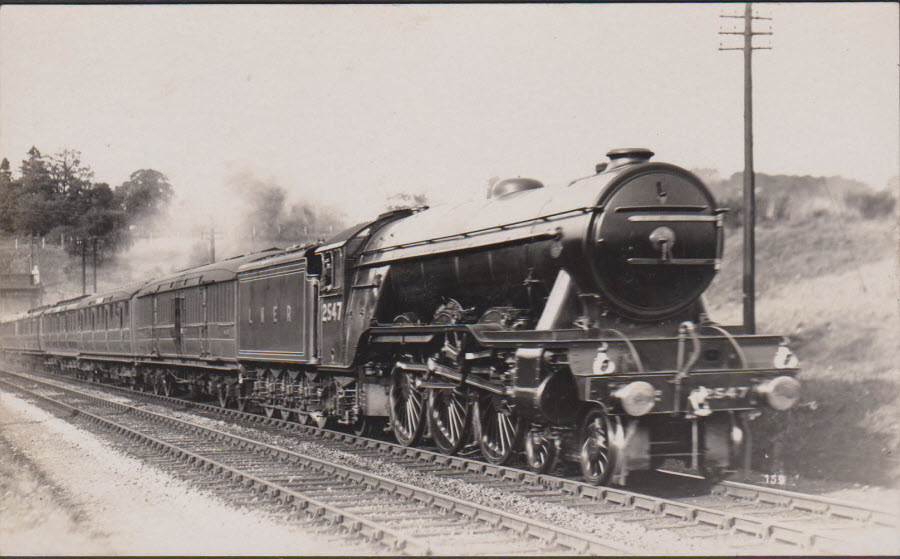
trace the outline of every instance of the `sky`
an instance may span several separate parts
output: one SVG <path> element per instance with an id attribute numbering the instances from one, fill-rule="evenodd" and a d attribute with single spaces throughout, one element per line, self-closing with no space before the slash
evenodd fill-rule
<path id="1" fill-rule="evenodd" d="M 741 38 L 717 34 L 741 23 L 719 15 L 742 13 L 744 4 L 538 5 L 295 5 L 3 6 L 0 10 L 0 155 L 9 158 L 15 170 L 32 144 L 46 154 L 72 147 L 93 168 L 96 180 L 118 185 L 137 169 L 152 168 L 166 173 L 180 197 L 207 213 L 223 202 L 227 178 L 243 172 L 283 185 L 295 199 L 312 199 L 357 220 L 382 212 L 390 195 L 401 192 L 424 193 L 432 203 L 483 195 L 490 177 L 528 176 L 556 185 L 591 173 L 610 148 L 647 147 L 660 159 L 690 168 L 716 168 L 726 176 L 743 168 L 743 65 L 740 51 L 719 51 L 719 46 L 738 46 Z M 836 4 L 763 4 L 754 6 L 771 37 L 756 37 L 756 44 L 774 47 L 754 52 L 755 167 L 758 172 L 849 177 L 881 189 L 900 169 L 900 42 L 897 3 L 840 3 Z"/>

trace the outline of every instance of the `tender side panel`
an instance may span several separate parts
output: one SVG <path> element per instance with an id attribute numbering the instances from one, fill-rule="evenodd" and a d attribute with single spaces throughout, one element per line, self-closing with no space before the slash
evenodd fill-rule
<path id="1" fill-rule="evenodd" d="M 240 324 L 239 357 L 246 359 L 254 359 L 299 362 L 309 362 L 308 332 L 311 325 L 308 310 L 314 295 L 312 283 L 307 281 L 306 260 L 302 260 L 242 273 L 239 278 Z"/>

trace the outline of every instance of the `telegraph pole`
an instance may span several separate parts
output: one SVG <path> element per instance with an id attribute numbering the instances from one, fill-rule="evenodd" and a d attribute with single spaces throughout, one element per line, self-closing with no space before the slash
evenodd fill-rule
<path id="1" fill-rule="evenodd" d="M 86 293 L 86 243 L 84 239 L 79 239 L 81 245 L 82 251 L 82 294 L 85 295 Z"/>
<path id="2" fill-rule="evenodd" d="M 215 262 L 215 227 L 213 222 L 211 220 L 209 231 L 209 257 L 210 263 Z"/>
<path id="3" fill-rule="evenodd" d="M 92 238 L 93 258 L 93 293 L 97 293 L 97 237 Z"/>
<path id="4" fill-rule="evenodd" d="M 215 240 L 217 235 L 214 218 L 210 217 L 210 221 L 208 229 L 205 230 L 201 229 L 201 239 L 206 238 L 208 239 L 208 252 L 209 262 L 211 263 L 215 262 L 216 255 L 215 254 Z"/>
<path id="5" fill-rule="evenodd" d="M 772 18 L 752 16 L 752 3 L 746 3 L 744 15 L 721 15 L 722 18 L 744 19 L 744 29 L 740 31 L 720 31 L 719 35 L 742 35 L 744 40 L 743 47 L 720 47 L 719 50 L 742 50 L 744 54 L 744 154 L 745 166 L 743 176 L 744 180 L 743 201 L 744 210 L 743 229 L 743 265 L 743 320 L 745 333 L 752 334 L 756 333 L 755 306 L 755 175 L 753 164 L 752 92 L 752 50 L 770 50 L 772 47 L 754 47 L 752 41 L 753 35 L 772 35 L 771 31 L 753 31 L 752 24 L 753 20 L 771 20 Z"/>

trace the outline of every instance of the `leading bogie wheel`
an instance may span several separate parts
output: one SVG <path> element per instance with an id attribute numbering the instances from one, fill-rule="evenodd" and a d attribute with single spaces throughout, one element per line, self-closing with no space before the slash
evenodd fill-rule
<path id="1" fill-rule="evenodd" d="M 424 433 L 425 421 L 425 396 L 422 390 L 415 387 L 413 377 L 410 373 L 403 371 L 397 371 L 393 374 L 390 392 L 390 404 L 391 422 L 395 437 L 401 446 L 417 446 L 421 441 Z"/>
<path id="2" fill-rule="evenodd" d="M 361 413 L 357 418 L 352 427 L 353 434 L 360 437 L 373 438 L 383 434 L 387 422 L 387 418 L 383 417 L 362 415 Z"/>
<path id="3" fill-rule="evenodd" d="M 612 425 L 608 415 L 601 408 L 591 408 L 585 415 L 581 425 L 579 436 L 580 445 L 579 458 L 579 463 L 584 480 L 595 485 L 599 485 L 607 483 L 612 475 L 618 460 L 618 447 L 613 443 L 612 434 Z"/>
<path id="4" fill-rule="evenodd" d="M 544 430 L 539 428 L 532 428 L 525 436 L 525 449 L 526 461 L 530 469 L 535 472 L 541 474 L 546 474 L 552 472 L 555 468 L 559 456 L 559 452 L 555 441 L 548 437 Z"/>
<path id="5" fill-rule="evenodd" d="M 453 455 L 457 454 L 468 441 L 471 421 L 471 415 L 468 394 L 467 390 L 454 389 L 450 390 L 432 390 L 429 398 L 428 413 L 429 428 L 435 444 L 444 454 Z"/>
<path id="6" fill-rule="evenodd" d="M 499 395 L 487 394 L 476 399 L 474 404 L 473 417 L 476 438 L 485 459 L 494 464 L 501 465 L 507 464 L 512 458 L 520 445 L 523 422 L 513 411 L 506 400 Z"/>

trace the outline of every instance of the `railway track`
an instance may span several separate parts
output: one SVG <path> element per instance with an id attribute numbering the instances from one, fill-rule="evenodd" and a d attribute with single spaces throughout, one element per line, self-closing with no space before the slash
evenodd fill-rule
<path id="1" fill-rule="evenodd" d="M 359 437 L 344 433 L 152 394 L 134 393 L 137 397 L 190 409 L 209 418 L 227 417 L 238 424 L 248 425 L 268 434 L 324 442 L 345 452 L 363 457 L 375 457 L 400 467 L 443 478 L 449 478 L 483 487 L 487 490 L 509 493 L 539 504 L 562 507 L 593 516 L 613 515 L 616 520 L 632 523 L 651 530 L 674 530 L 683 538 L 701 538 L 724 548 L 771 553 L 809 551 L 828 553 L 861 553 L 867 543 L 893 535 L 900 523 L 897 513 L 870 506 L 762 486 L 726 481 L 717 483 L 703 494 L 673 499 L 611 487 L 596 487 L 571 478 L 536 474 L 513 467 L 502 467 L 463 457 L 450 457 L 427 449 L 403 447 L 389 442 Z M 120 386 L 100 385 L 128 392 L 133 392 Z"/>
<path id="2" fill-rule="evenodd" d="M 0 384 L 115 432 L 157 452 L 165 460 L 175 461 L 210 472 L 221 490 L 246 496 L 249 490 L 255 500 L 272 500 L 308 518 L 326 521 L 336 529 L 384 546 L 390 551 L 414 554 L 430 554 L 463 546 L 467 553 L 502 555 L 509 554 L 560 555 L 581 554 L 592 555 L 629 554 L 635 551 L 622 545 L 449 496 L 339 464 L 328 462 L 279 447 L 59 385 L 11 373 L 2 373 Z"/>

